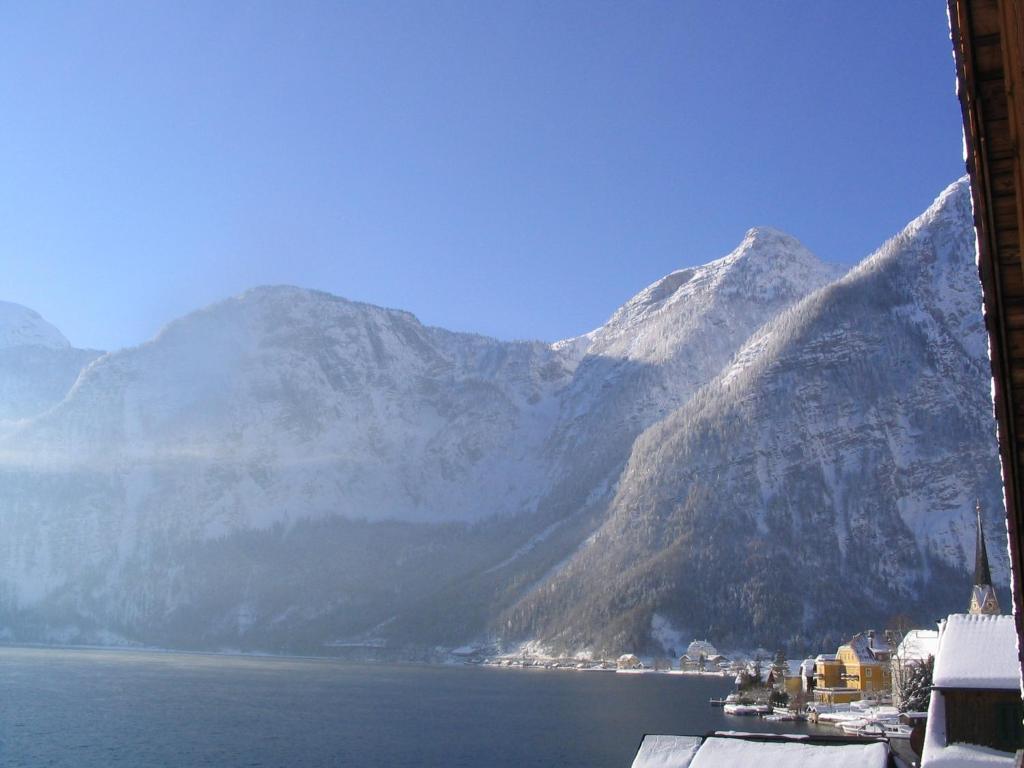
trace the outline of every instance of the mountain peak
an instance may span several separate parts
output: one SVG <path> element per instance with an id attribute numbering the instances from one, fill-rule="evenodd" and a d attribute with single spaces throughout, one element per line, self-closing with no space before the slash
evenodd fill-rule
<path id="1" fill-rule="evenodd" d="M 837 277 L 837 269 L 820 259 L 795 237 L 772 227 L 759 226 L 749 229 L 741 242 L 730 254 L 707 266 L 716 272 L 727 295 L 740 295 L 763 300 L 792 299 L 803 295 Z"/>
<path id="2" fill-rule="evenodd" d="M 935 223 L 940 220 L 950 220 L 959 221 L 965 219 L 970 222 L 973 211 L 971 207 L 971 191 L 968 177 L 964 176 L 952 183 L 941 192 L 927 210 L 908 225 L 907 229 L 912 232 Z"/>
<path id="3" fill-rule="evenodd" d="M 414 314 L 405 310 L 382 306 L 366 302 L 349 299 L 326 291 L 284 284 L 254 286 L 224 303 L 258 304 L 279 306 L 297 310 L 301 307 L 310 308 L 320 308 L 327 306 L 344 307 L 351 311 L 377 313 L 388 316 L 399 317 L 412 321 L 418 325 L 419 321 Z"/>
<path id="4" fill-rule="evenodd" d="M 768 226 L 756 226 L 747 230 L 743 241 L 774 241 L 787 240 L 799 244 L 798 240 L 790 234 L 776 228 Z"/>
<path id="5" fill-rule="evenodd" d="M 748 230 L 740 244 L 726 259 L 736 259 L 747 254 L 754 254 L 758 256 L 769 258 L 790 257 L 795 256 L 803 260 L 817 263 L 821 261 L 795 237 L 776 228 L 763 226 L 758 226 Z"/>
<path id="6" fill-rule="evenodd" d="M 0 301 L 0 349 L 23 346 L 38 346 L 57 349 L 70 348 L 70 343 L 56 327 L 49 323 L 33 310 L 15 303 Z"/>

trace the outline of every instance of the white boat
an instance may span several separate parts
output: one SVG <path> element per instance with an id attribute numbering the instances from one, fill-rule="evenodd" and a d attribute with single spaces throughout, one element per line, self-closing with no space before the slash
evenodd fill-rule
<path id="1" fill-rule="evenodd" d="M 787 711 L 784 712 L 769 714 L 763 716 L 763 720 L 774 722 L 785 722 L 804 721 L 807 719 L 805 715 Z"/>
<path id="2" fill-rule="evenodd" d="M 723 709 L 725 714 L 744 716 L 751 716 L 771 713 L 771 707 L 767 705 L 728 704 L 724 704 Z"/>
<path id="3" fill-rule="evenodd" d="M 862 736 L 907 739 L 909 739 L 912 731 L 910 727 L 904 724 L 889 722 L 874 722 L 868 724 L 856 734 Z"/>
<path id="4" fill-rule="evenodd" d="M 901 723 L 887 725 L 886 730 L 887 736 L 890 738 L 904 738 L 908 739 L 912 736 L 913 729 L 911 726 Z"/>
<path id="5" fill-rule="evenodd" d="M 835 725 L 847 735 L 859 735 L 862 730 L 869 726 L 868 721 L 863 719 L 850 719 L 848 720 L 840 721 Z"/>

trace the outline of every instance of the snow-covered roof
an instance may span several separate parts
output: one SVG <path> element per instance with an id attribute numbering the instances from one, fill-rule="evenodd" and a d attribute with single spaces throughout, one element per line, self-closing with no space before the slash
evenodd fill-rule
<path id="1" fill-rule="evenodd" d="M 718 652 L 714 645 L 706 640 L 698 640 L 694 639 L 689 645 L 686 652 L 691 658 L 696 658 L 702 654 L 706 656 L 717 655 Z"/>
<path id="2" fill-rule="evenodd" d="M 939 635 L 938 630 L 915 629 L 907 632 L 898 646 L 896 654 L 897 659 L 904 661 L 912 661 L 923 660 L 930 656 L 937 655 Z"/>
<path id="3" fill-rule="evenodd" d="M 1017 652 L 1017 638 L 1013 617 L 1006 615 L 983 615 L 953 614 L 948 617 L 941 631 L 933 676 L 933 686 L 941 688 L 1020 689 L 1020 670 Z"/>
<path id="4" fill-rule="evenodd" d="M 816 745 L 797 742 L 771 742 L 738 738 L 709 737 L 703 743 L 690 764 L 690 768 L 733 768 L 737 766 L 757 766 L 761 768 L 791 768 L 796 765 L 802 768 L 887 768 L 889 753 L 886 743 Z"/>
<path id="5" fill-rule="evenodd" d="M 1013 753 L 1003 752 L 981 746 L 962 743 L 946 744 L 946 721 L 944 696 L 941 691 L 933 690 L 931 696 L 921 763 L 922 768 L 1012 768 L 1016 762 Z"/>
<path id="6" fill-rule="evenodd" d="M 847 644 L 861 662 L 870 662 L 888 659 L 891 648 L 882 634 L 872 631 L 855 634 Z"/>
<path id="7" fill-rule="evenodd" d="M 888 765 L 889 749 L 885 742 L 863 743 L 802 743 L 811 737 L 806 733 L 788 736 L 733 732 L 717 732 L 709 737 L 649 735 L 645 737 L 632 764 L 632 768 L 727 768 L 756 765 L 760 768 L 791 768 L 795 765 L 805 768 L 884 768 Z"/>
<path id="8" fill-rule="evenodd" d="M 820 654 L 814 659 L 817 661 L 835 661 L 837 657 L 836 654 Z"/>
<path id="9" fill-rule="evenodd" d="M 811 675 L 814 673 L 816 664 L 815 659 L 809 658 L 802 661 L 800 667 L 802 675 Z"/>
<path id="10" fill-rule="evenodd" d="M 646 735 L 632 764 L 632 768 L 688 768 L 702 741 L 702 737 L 692 736 Z"/>

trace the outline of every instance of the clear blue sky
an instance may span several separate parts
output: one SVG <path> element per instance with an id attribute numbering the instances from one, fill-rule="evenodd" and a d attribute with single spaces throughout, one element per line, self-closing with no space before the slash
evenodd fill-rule
<path id="1" fill-rule="evenodd" d="M 566 1 L 202 2 L 12 2 L 0 6 L 0 298 L 32 306 L 61 328 L 74 344 L 109 349 L 142 342 L 174 317 L 257 284 L 291 283 L 416 313 L 423 322 L 509 338 L 561 339 L 596 327 L 631 294 L 673 269 L 710 260 L 731 250 L 751 225 L 772 225 L 790 232 L 826 260 L 852 262 L 864 256 L 926 207 L 945 185 L 963 174 L 960 122 L 944 2 L 570 2 Z"/>

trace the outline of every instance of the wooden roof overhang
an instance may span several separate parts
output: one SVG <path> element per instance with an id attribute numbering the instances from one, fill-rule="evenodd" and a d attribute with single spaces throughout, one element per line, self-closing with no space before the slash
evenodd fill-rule
<path id="1" fill-rule="evenodd" d="M 989 333 L 994 403 L 1002 465 L 1008 528 L 1013 603 L 1018 639 L 1018 654 L 1024 671 L 1024 611 L 1022 542 L 1024 499 L 1024 293 L 1021 235 L 1024 230 L 1024 155 L 1021 151 L 1021 139 L 1024 135 L 1024 38 L 1021 26 L 1024 15 L 1022 0 L 947 0 L 964 129 L 966 162 L 971 181 L 986 326 Z"/>

